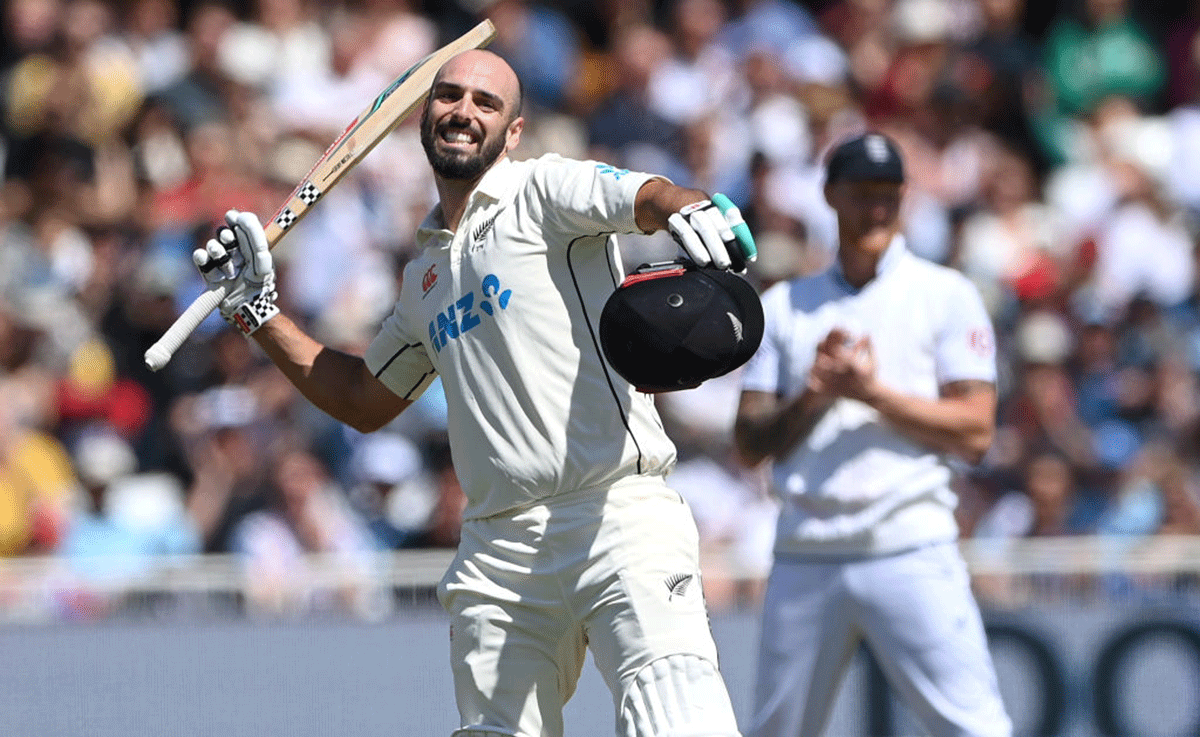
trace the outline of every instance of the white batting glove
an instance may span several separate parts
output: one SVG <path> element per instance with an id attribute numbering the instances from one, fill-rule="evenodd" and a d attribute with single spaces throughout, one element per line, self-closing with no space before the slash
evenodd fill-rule
<path id="1" fill-rule="evenodd" d="M 756 249 L 739 211 L 724 195 L 717 194 L 710 200 L 703 200 L 686 206 L 668 218 L 668 227 L 672 236 L 683 248 L 690 259 L 700 266 L 710 266 L 720 269 L 731 269 L 736 272 L 744 272 L 747 261 L 753 261 L 756 256 Z"/>
<path id="2" fill-rule="evenodd" d="M 257 218 L 251 213 L 230 210 L 225 216 L 226 225 L 219 228 L 215 238 L 208 240 L 204 247 L 193 250 L 193 260 L 211 289 L 224 285 L 226 294 L 219 307 L 223 318 L 247 337 L 280 312 L 275 303 L 277 297 L 273 261 L 263 228 Z"/>

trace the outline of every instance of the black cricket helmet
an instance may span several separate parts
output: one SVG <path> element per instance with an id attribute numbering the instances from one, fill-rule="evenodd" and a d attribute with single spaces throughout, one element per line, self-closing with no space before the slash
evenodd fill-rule
<path id="1" fill-rule="evenodd" d="M 673 262 L 643 265 L 629 275 L 607 300 L 600 319 L 600 341 L 606 359 L 615 371 L 640 391 L 650 393 L 688 389 L 740 367 L 754 354 L 762 340 L 764 326 L 762 306 L 756 291 L 744 278 L 725 270 L 697 267 L 692 261 L 683 259 Z"/>

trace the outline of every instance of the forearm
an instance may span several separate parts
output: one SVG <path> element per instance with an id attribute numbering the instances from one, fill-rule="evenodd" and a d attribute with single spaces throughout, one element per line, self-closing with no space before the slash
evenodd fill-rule
<path id="1" fill-rule="evenodd" d="M 370 372 L 362 358 L 328 348 L 304 333 L 290 318 L 280 314 L 266 323 L 254 333 L 253 337 L 275 364 L 308 400 L 330 416 L 362 432 L 371 432 L 385 425 L 409 404 L 387 390 Z"/>
<path id="2" fill-rule="evenodd" d="M 689 204 L 709 199 L 709 195 L 702 190 L 690 189 L 677 186 L 662 179 L 655 178 L 647 181 L 639 190 L 635 200 L 635 220 L 637 225 L 643 232 L 648 233 L 666 229 L 668 225 L 667 221 L 670 216 Z"/>
<path id="3" fill-rule="evenodd" d="M 832 404 L 832 398 L 807 389 L 789 402 L 781 404 L 765 393 L 747 392 L 743 394 L 734 428 L 735 444 L 744 462 L 751 466 L 756 465 L 768 458 L 783 458 L 809 436 L 816 424 Z"/>
<path id="4" fill-rule="evenodd" d="M 994 395 L 971 394 L 930 399 L 906 395 L 886 387 L 877 387 L 866 401 L 900 433 L 915 442 L 941 452 L 953 453 L 972 463 L 979 463 L 991 444 L 995 427 L 994 416 L 995 408 Z"/>
<path id="5" fill-rule="evenodd" d="M 269 243 L 259 220 L 251 213 L 230 210 L 225 216 L 226 225 L 202 247 L 193 251 L 193 260 L 210 287 L 226 290 L 220 306 L 222 316 L 244 334 L 252 336 L 293 385 L 313 404 L 332 417 L 363 432 L 369 432 L 384 426 L 410 403 L 391 392 L 385 384 L 371 374 L 362 358 L 329 349 L 308 336 L 289 318 L 281 314 L 275 303 L 275 271 Z M 231 253 L 241 253 L 241 266 L 234 266 Z"/>

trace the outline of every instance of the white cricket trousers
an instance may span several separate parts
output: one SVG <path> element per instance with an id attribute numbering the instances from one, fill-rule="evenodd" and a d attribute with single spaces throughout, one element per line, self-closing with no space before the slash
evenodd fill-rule
<path id="1" fill-rule="evenodd" d="M 747 733 L 750 737 L 817 737 L 825 730 L 843 675 L 860 642 L 865 641 L 893 687 L 935 737 L 1009 737 L 1013 729 L 1002 702 L 979 611 L 971 590 L 966 567 L 954 543 L 941 543 L 893 555 L 838 562 L 798 562 L 779 557 L 772 570 L 764 599 L 754 711 Z"/>
<path id="2" fill-rule="evenodd" d="M 738 736 L 730 700 L 717 670 L 717 654 L 708 621 L 698 566 L 698 533 L 688 505 L 660 479 L 637 478 L 611 487 L 570 492 L 508 515 L 464 522 L 458 554 L 438 587 L 439 599 L 451 615 L 451 657 L 462 730 L 525 737 L 563 737 L 562 708 L 576 688 L 588 647 L 613 696 L 619 737 Z M 581 725 L 573 734 L 603 735 L 607 730 L 597 725 Z"/>

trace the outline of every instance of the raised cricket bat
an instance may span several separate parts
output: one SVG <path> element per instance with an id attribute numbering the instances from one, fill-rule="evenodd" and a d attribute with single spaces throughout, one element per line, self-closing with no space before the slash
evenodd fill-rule
<path id="1" fill-rule="evenodd" d="M 496 36 L 492 21 L 484 20 L 465 34 L 419 61 L 386 87 L 344 130 L 319 159 L 264 228 L 268 244 L 273 248 L 282 238 L 343 176 L 357 165 L 375 146 L 395 129 L 427 96 L 434 77 L 442 65 L 452 57 L 464 51 L 485 46 Z M 225 297 L 225 288 L 219 287 L 204 292 L 183 312 L 157 342 L 146 351 L 144 361 L 153 372 L 161 369 L 192 332 Z"/>

